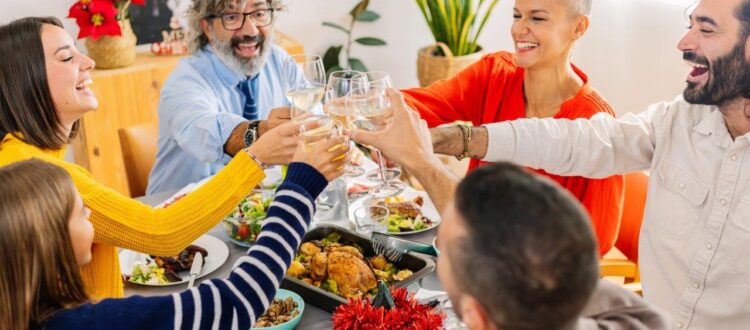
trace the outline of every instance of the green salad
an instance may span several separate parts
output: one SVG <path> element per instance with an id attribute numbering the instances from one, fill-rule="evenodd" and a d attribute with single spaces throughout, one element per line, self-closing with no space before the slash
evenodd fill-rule
<path id="1" fill-rule="evenodd" d="M 411 218 L 403 215 L 397 214 L 390 214 L 388 217 L 388 232 L 397 232 L 417 231 L 425 229 L 429 227 L 421 215 L 420 215 L 415 218 Z"/>
<path id="2" fill-rule="evenodd" d="M 248 245 L 254 242 L 261 231 L 262 223 L 266 216 L 269 207 L 273 198 L 264 198 L 262 193 L 256 192 L 242 200 L 230 215 L 224 219 L 224 227 L 227 233 L 232 240 L 241 245 Z"/>
<path id="3" fill-rule="evenodd" d="M 155 264 L 151 263 L 145 265 L 140 262 L 135 262 L 130 278 L 127 280 L 130 282 L 142 284 L 165 284 L 171 282 L 166 278 L 164 269 Z"/>

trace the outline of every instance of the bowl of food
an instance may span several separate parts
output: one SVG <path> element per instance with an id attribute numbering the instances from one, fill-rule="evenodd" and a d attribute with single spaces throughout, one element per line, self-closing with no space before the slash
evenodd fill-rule
<path id="1" fill-rule="evenodd" d="M 255 241 L 261 230 L 262 224 L 266 216 L 270 204 L 273 199 L 273 194 L 266 191 L 255 191 L 242 200 L 234 210 L 228 216 L 223 219 L 223 226 L 226 233 L 232 242 L 241 246 L 248 247 Z"/>
<path id="2" fill-rule="evenodd" d="M 279 289 L 269 308 L 264 313 L 256 322 L 252 329 L 277 330 L 290 330 L 295 328 L 301 320 L 305 305 L 303 299 L 297 294 L 291 291 L 283 289 Z"/>

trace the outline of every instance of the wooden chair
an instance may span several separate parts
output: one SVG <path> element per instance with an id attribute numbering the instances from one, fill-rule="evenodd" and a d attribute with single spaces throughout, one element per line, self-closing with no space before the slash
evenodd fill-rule
<path id="1" fill-rule="evenodd" d="M 156 123 L 151 122 L 118 129 L 124 165 L 125 167 L 131 198 L 144 195 L 147 187 L 149 174 L 154 164 L 156 157 L 157 147 L 158 127 Z"/>
<path id="2" fill-rule="evenodd" d="M 625 175 L 624 196 L 623 211 L 618 236 L 614 246 L 624 255 L 625 259 L 604 259 L 600 260 L 600 266 L 601 276 L 606 277 L 623 277 L 625 280 L 625 287 L 632 291 L 640 294 L 642 291 L 640 280 L 638 264 L 638 240 L 644 212 L 646 200 L 648 181 L 648 175 L 643 172 L 636 172 Z"/>

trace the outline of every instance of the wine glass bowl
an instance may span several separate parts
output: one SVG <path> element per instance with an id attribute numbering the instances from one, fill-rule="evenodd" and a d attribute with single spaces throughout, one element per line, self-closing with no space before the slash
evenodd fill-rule
<path id="1" fill-rule="evenodd" d="M 305 113 L 312 113 L 321 105 L 326 89 L 326 79 L 325 72 L 322 60 L 319 55 L 303 54 L 298 55 L 293 55 L 286 59 L 283 65 L 284 80 L 287 88 L 287 99 L 291 103 L 292 113 L 292 118 L 294 119 Z"/>
<path id="2" fill-rule="evenodd" d="M 328 78 L 326 97 L 324 107 L 324 111 L 333 118 L 341 122 L 344 130 L 349 130 L 354 116 L 354 112 L 352 108 L 345 98 L 350 93 L 352 88 L 356 83 L 354 77 L 358 76 L 361 72 L 352 70 L 333 71 Z M 348 158 L 345 167 L 345 176 L 350 177 L 362 176 L 365 172 L 362 167 L 352 165 Z M 366 79 L 363 75 L 360 79 Z"/>
<path id="3" fill-rule="evenodd" d="M 346 98 L 347 104 L 353 109 L 355 114 L 352 125 L 358 129 L 374 132 L 384 130 L 392 118 L 390 110 L 390 102 L 385 93 L 385 89 L 375 88 L 371 86 L 360 86 L 353 89 Z M 374 187 L 371 191 L 371 195 L 380 198 L 391 196 L 399 193 L 404 190 L 405 186 L 402 182 L 388 180 L 384 159 L 382 153 L 377 149 L 370 146 L 366 146 L 375 152 L 378 162 L 378 171 L 381 181 L 380 185 Z"/>

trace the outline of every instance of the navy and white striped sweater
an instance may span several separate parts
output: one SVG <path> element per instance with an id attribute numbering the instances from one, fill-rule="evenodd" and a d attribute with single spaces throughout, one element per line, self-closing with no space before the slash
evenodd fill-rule
<path id="1" fill-rule="evenodd" d="M 228 279 L 213 279 L 189 290 L 171 295 L 150 297 L 134 296 L 122 299 L 107 299 L 95 304 L 86 304 L 72 309 L 59 311 L 44 324 L 45 329 L 240 329 L 249 329 L 268 307 L 278 288 L 282 279 L 292 260 L 314 212 L 314 200 L 328 183 L 321 174 L 307 164 L 294 163 L 289 166 L 287 178 L 279 187 L 275 198 L 269 209 L 257 242 L 249 249 L 247 255 L 238 259 Z"/>

